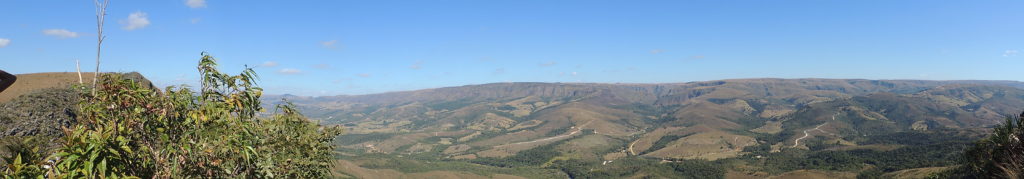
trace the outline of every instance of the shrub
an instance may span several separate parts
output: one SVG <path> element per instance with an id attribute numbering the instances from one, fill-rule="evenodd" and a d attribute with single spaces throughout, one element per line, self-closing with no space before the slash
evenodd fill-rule
<path id="1" fill-rule="evenodd" d="M 47 170 L 44 176 L 62 178 L 289 178 L 323 178 L 328 176 L 331 163 L 332 140 L 341 132 L 340 128 L 321 126 L 298 113 L 290 103 L 277 106 L 273 115 L 261 118 L 258 114 L 265 111 L 259 106 L 262 89 L 256 86 L 257 75 L 251 68 L 246 68 L 240 75 L 228 75 L 217 71 L 215 59 L 204 52 L 198 66 L 202 81 L 201 87 L 195 92 L 186 87 L 169 87 L 163 92 L 143 86 L 133 80 L 123 79 L 119 74 L 106 74 L 95 89 L 83 88 L 77 125 L 64 129 L 63 145 L 49 158 L 55 161 L 53 166 L 42 164 Z M 26 176 L 15 172 L 4 172 L 4 176 Z"/>
<path id="2" fill-rule="evenodd" d="M 1004 124 L 997 126 L 993 129 L 992 135 L 975 143 L 975 146 L 965 151 L 966 168 L 974 177 L 985 178 L 1019 178 L 1024 177 L 1024 144 L 1021 140 L 1024 135 L 1024 120 L 1021 120 L 1024 114 L 1018 117 L 1007 117 Z"/>

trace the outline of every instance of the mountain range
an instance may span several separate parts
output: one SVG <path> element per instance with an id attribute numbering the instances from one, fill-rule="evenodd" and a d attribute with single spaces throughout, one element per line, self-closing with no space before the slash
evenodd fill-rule
<path id="1" fill-rule="evenodd" d="M 627 158 L 641 158 L 667 161 L 690 160 L 725 161 L 729 159 L 750 158 L 739 164 L 733 163 L 728 168 L 731 176 L 769 177 L 795 171 L 775 170 L 753 163 L 765 161 L 764 157 L 788 151 L 847 151 L 866 150 L 885 151 L 938 144 L 932 140 L 900 141 L 892 136 L 922 136 L 933 139 L 955 136 L 971 139 L 979 138 L 986 129 L 1001 122 L 1005 116 L 1020 113 L 1024 106 L 1024 83 L 1013 81 L 944 81 L 833 79 L 733 79 L 701 82 L 654 84 L 538 83 L 496 83 L 365 95 L 310 97 L 290 95 L 269 95 L 262 98 L 266 106 L 285 103 L 293 103 L 306 115 L 323 123 L 343 125 L 348 131 L 337 142 L 347 155 L 374 154 L 389 156 L 420 156 L 426 160 L 488 164 L 487 160 L 508 160 L 538 150 L 553 150 L 557 155 L 542 159 L 541 165 L 550 165 L 556 161 L 576 160 L 603 165 Z M 861 166 L 854 169 L 828 169 L 819 171 L 856 173 L 881 166 Z M 350 162 L 365 167 L 367 162 L 353 158 Z M 903 168 L 887 168 L 884 172 L 895 172 Z"/>

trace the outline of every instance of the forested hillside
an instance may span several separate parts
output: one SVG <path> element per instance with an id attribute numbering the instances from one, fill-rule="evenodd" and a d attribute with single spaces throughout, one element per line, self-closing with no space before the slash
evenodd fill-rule
<path id="1" fill-rule="evenodd" d="M 402 173 L 442 172 L 469 173 L 484 176 L 495 174 L 521 175 L 523 170 L 530 171 L 527 177 L 545 176 L 553 172 L 575 177 L 599 178 L 688 176 L 694 166 L 706 168 L 697 178 L 724 177 L 816 176 L 821 177 L 880 177 L 886 174 L 908 173 L 904 170 L 929 168 L 933 173 L 957 164 L 963 150 L 1006 116 L 1024 108 L 1024 93 L 1019 82 L 997 81 L 835 80 L 831 79 L 742 79 L 670 84 L 511 83 L 501 83 L 355 96 L 307 97 L 287 95 L 265 97 L 268 104 L 283 99 L 294 103 L 307 115 L 328 124 L 342 124 L 351 133 L 336 140 L 342 153 L 341 160 L 364 169 L 360 170 L 342 169 L 338 171 L 354 176 L 365 176 L 367 170 L 397 169 Z M 446 164 L 435 166 L 416 166 L 381 164 L 376 161 L 381 159 Z M 497 167 L 493 170 L 471 169 L 475 167 Z"/>

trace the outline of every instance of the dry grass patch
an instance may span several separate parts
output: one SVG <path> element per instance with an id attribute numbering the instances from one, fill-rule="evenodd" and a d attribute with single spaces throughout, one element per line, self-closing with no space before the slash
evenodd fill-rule
<path id="1" fill-rule="evenodd" d="M 952 169 L 954 167 L 929 167 L 927 168 L 920 168 L 901 170 L 884 174 L 882 177 L 885 178 L 911 179 L 919 179 L 930 178 L 928 177 L 934 174 L 939 173 Z"/>
<path id="2" fill-rule="evenodd" d="M 41 89 L 52 88 L 67 88 L 73 84 L 78 84 L 79 80 L 77 73 L 69 72 L 54 72 L 52 73 L 40 73 L 20 74 L 16 75 L 17 79 L 9 88 L 0 93 L 0 103 L 6 102 L 21 95 L 30 93 Z M 82 77 L 83 81 L 92 82 L 94 73 L 82 73 Z"/>
<path id="3" fill-rule="evenodd" d="M 857 173 L 847 172 L 824 171 L 816 170 L 798 170 L 794 171 L 788 172 L 775 176 L 770 177 L 768 178 L 775 179 L 849 179 L 856 178 Z"/>
<path id="4" fill-rule="evenodd" d="M 743 148 L 749 146 L 756 145 L 757 141 L 752 137 L 733 134 L 721 131 L 713 131 L 694 134 L 677 140 L 670 143 L 664 148 L 644 155 L 647 156 L 665 158 L 700 159 L 714 160 L 738 156 L 742 153 Z"/>

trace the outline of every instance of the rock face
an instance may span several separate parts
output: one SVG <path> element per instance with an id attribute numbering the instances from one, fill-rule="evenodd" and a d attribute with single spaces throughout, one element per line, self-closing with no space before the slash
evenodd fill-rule
<path id="1" fill-rule="evenodd" d="M 28 94 L 22 95 L 9 101 L 0 104 L 0 156 L 8 156 L 6 146 L 9 145 L 19 143 L 26 137 L 35 137 L 35 141 L 30 145 L 38 145 L 41 151 L 50 151 L 57 148 L 61 145 L 59 140 L 64 134 L 61 127 L 68 127 L 75 124 L 75 118 L 77 113 L 79 97 L 77 92 L 69 88 L 49 88 L 38 90 Z M 6 166 L 4 161 L 0 160 L 0 171 Z"/>
<path id="2" fill-rule="evenodd" d="M 26 137 L 35 137 L 37 142 L 41 143 L 41 150 L 45 151 L 59 147 L 60 143 L 59 139 L 64 135 L 62 128 L 72 126 L 76 124 L 80 98 L 78 91 L 72 88 L 73 84 L 78 84 L 78 75 L 74 73 L 36 73 L 16 75 L 19 79 L 12 87 L 0 94 L 0 156 L 6 156 L 3 146 L 13 143 L 17 143 Z M 156 89 L 151 82 L 137 72 L 123 73 L 123 79 L 128 79 L 138 82 L 143 86 Z M 92 73 L 86 73 L 83 77 L 91 77 Z"/>
<path id="3" fill-rule="evenodd" d="M 49 136 L 58 137 L 64 135 L 60 127 L 66 127 L 71 125 L 75 119 L 77 111 L 77 106 L 79 99 L 77 92 L 71 89 L 49 88 L 51 89 L 45 89 L 16 98 L 6 103 L 0 104 L 0 132 L 0 137 L 13 136 Z"/>

